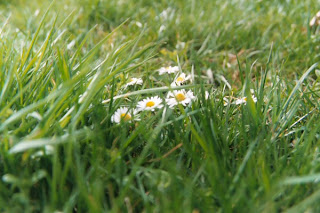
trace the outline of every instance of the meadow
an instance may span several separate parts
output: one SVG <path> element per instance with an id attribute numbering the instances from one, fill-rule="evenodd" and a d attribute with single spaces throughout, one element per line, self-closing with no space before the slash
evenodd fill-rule
<path id="1" fill-rule="evenodd" d="M 31 0 L 2 0 L 0 7 L 0 212 L 223 212 L 320 212 L 320 135 L 319 110 L 320 68 L 319 64 L 320 26 L 308 24 L 318 11 L 319 0 L 258 1 L 254 0 L 134 0 Z"/>

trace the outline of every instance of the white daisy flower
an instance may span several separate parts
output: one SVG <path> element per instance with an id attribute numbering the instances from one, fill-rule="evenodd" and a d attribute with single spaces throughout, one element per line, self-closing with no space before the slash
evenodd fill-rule
<path id="1" fill-rule="evenodd" d="M 318 11 L 316 15 L 311 19 L 310 24 L 309 22 L 310 27 L 312 27 L 320 25 L 320 11 Z"/>
<path id="2" fill-rule="evenodd" d="M 169 92 L 167 96 L 166 101 L 170 108 L 172 108 L 176 105 L 181 104 L 184 106 L 191 103 L 192 101 L 196 99 L 196 98 L 191 90 L 187 92 L 184 90 L 174 90 L 173 92 Z"/>
<path id="3" fill-rule="evenodd" d="M 177 66 L 173 66 L 175 67 L 168 66 L 170 67 L 163 67 L 159 69 L 158 68 L 159 74 L 159 75 L 163 75 L 163 74 L 167 73 L 169 74 L 174 73 L 179 71 L 179 67 Z"/>
<path id="4" fill-rule="evenodd" d="M 230 104 L 232 102 L 226 97 L 224 97 L 223 100 L 223 105 L 226 106 Z"/>
<path id="5" fill-rule="evenodd" d="M 149 97 L 138 102 L 137 105 L 137 111 L 143 111 L 145 110 L 150 111 L 148 110 L 153 111 L 157 108 L 162 108 L 163 106 L 161 98 L 157 96 L 153 97 Z"/>
<path id="6" fill-rule="evenodd" d="M 178 41 L 176 45 L 176 49 L 181 50 L 185 48 L 186 43 L 184 42 L 182 42 Z"/>
<path id="7" fill-rule="evenodd" d="M 143 28 L 141 27 L 143 26 L 141 22 L 136 21 L 135 23 L 139 28 Z"/>
<path id="8" fill-rule="evenodd" d="M 159 34 L 160 34 L 167 29 L 166 28 L 164 25 L 161 25 L 159 29 Z"/>
<path id="9" fill-rule="evenodd" d="M 191 75 L 187 75 L 184 73 L 182 73 L 176 76 L 174 82 L 170 85 L 173 86 L 179 86 L 186 82 L 187 81 L 191 79 Z"/>
<path id="10" fill-rule="evenodd" d="M 247 97 L 244 97 L 236 99 L 235 104 L 238 105 L 242 104 L 246 104 L 247 100 Z"/>
<path id="11" fill-rule="evenodd" d="M 140 78 L 130 78 L 129 82 L 125 85 L 125 89 L 126 88 L 129 86 L 138 85 L 142 85 L 143 84 L 143 80 Z"/>
<path id="12" fill-rule="evenodd" d="M 158 17 L 159 18 L 163 21 L 165 21 L 173 19 L 175 12 L 175 10 L 169 7 L 169 8 L 166 9 L 161 12 Z"/>
<path id="13" fill-rule="evenodd" d="M 208 100 L 210 95 L 208 91 L 205 91 L 205 100 Z"/>
<path id="14" fill-rule="evenodd" d="M 235 103 L 236 105 L 245 104 L 247 103 L 247 97 L 244 97 L 236 99 Z M 252 98 L 255 103 L 257 102 L 257 98 L 253 95 L 252 94 Z"/>
<path id="15" fill-rule="evenodd" d="M 131 110 L 126 107 L 120 107 L 120 108 L 115 111 L 115 112 L 111 117 L 111 122 L 114 123 L 121 123 L 122 121 L 129 122 L 132 120 L 140 120 L 136 117 L 137 111 L 132 109 Z"/>

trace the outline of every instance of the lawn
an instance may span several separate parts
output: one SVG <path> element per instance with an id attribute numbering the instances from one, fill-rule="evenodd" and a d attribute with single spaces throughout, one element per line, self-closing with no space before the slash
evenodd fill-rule
<path id="1" fill-rule="evenodd" d="M 0 212 L 191 212 L 320 212 L 320 134 L 319 111 L 320 69 L 319 63 L 320 27 L 308 24 L 317 12 L 317 0 L 258 1 L 254 0 L 126 0 L 31 0 L 5 0 L 0 3 Z"/>

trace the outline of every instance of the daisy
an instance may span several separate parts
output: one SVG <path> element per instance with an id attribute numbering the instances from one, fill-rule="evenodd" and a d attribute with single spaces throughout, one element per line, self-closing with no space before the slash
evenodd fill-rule
<path id="1" fill-rule="evenodd" d="M 171 85 L 172 86 L 179 86 L 186 82 L 187 81 L 191 79 L 191 75 L 187 75 L 184 73 L 179 74 L 181 75 L 177 75 L 174 81 Z"/>
<path id="2" fill-rule="evenodd" d="M 314 27 L 320 25 L 320 11 L 318 11 L 316 15 L 311 19 L 310 24 L 309 22 L 310 27 Z"/>
<path id="3" fill-rule="evenodd" d="M 185 48 L 186 44 L 185 42 L 178 41 L 176 45 L 176 49 L 181 50 L 183 50 Z"/>
<path id="4" fill-rule="evenodd" d="M 126 88 L 129 86 L 138 85 L 142 85 L 143 84 L 143 80 L 140 78 L 130 78 L 129 82 L 125 85 L 125 89 Z"/>
<path id="5" fill-rule="evenodd" d="M 223 105 L 226 106 L 230 104 L 231 103 L 229 99 L 226 97 L 224 97 L 223 100 Z"/>
<path id="6" fill-rule="evenodd" d="M 132 110 L 130 110 L 126 107 L 120 107 L 120 108 L 115 111 L 115 112 L 111 117 L 111 122 L 114 123 L 121 123 L 122 121 L 129 122 L 134 119 L 135 120 L 139 120 L 136 118 L 134 118 L 138 111 L 130 109 Z"/>
<path id="7" fill-rule="evenodd" d="M 236 99 L 235 103 L 236 105 L 245 104 L 247 103 L 247 97 L 241 97 L 243 98 Z M 252 98 L 255 103 L 257 102 L 257 98 L 253 95 L 252 94 Z"/>
<path id="8" fill-rule="evenodd" d="M 159 69 L 158 68 L 159 74 L 159 75 L 163 75 L 163 74 L 167 73 L 169 74 L 174 73 L 179 71 L 179 67 L 177 66 L 173 66 L 175 67 L 168 66 L 170 67 L 163 67 Z"/>
<path id="9" fill-rule="evenodd" d="M 184 106 L 191 103 L 192 101 L 196 99 L 196 98 L 191 90 L 187 92 L 184 90 L 176 90 L 172 92 L 169 92 L 166 101 L 170 108 L 172 108 L 176 105 L 181 104 Z"/>
<path id="10" fill-rule="evenodd" d="M 150 111 L 148 110 L 153 111 L 157 108 L 161 108 L 163 107 L 161 98 L 157 96 L 153 97 L 150 97 L 142 100 L 137 103 L 137 111 L 143 111 L 145 110 Z"/>
<path id="11" fill-rule="evenodd" d="M 160 19 L 159 18 L 163 21 L 165 21 L 173 19 L 175 12 L 175 10 L 169 7 L 169 8 L 166 9 L 162 11 L 158 17 L 156 18 Z"/>
<path id="12" fill-rule="evenodd" d="M 208 91 L 205 91 L 205 100 L 208 100 L 210 95 Z"/>

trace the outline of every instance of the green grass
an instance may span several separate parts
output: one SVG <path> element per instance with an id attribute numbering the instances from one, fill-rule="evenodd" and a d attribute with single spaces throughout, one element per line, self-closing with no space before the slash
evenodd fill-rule
<path id="1" fill-rule="evenodd" d="M 319 212 L 320 179 L 319 73 L 319 34 L 307 24 L 316 12 L 317 0 L 304 1 L 202 0 L 121 1 L 117 0 L 81 0 L 31 1 L 1 1 L 0 32 L 0 212 L 194 212 Z M 172 89 L 169 85 L 174 79 L 174 74 L 159 75 L 157 69 L 171 65 L 176 66 L 194 77 L 194 81 L 178 88 L 192 91 L 197 98 L 190 106 L 161 109 L 139 113 L 140 121 L 112 123 L 110 118 L 120 106 L 136 108 L 137 102 L 145 98 L 158 95 L 163 101 Z M 143 84 L 124 88 L 130 77 L 143 78 Z M 247 96 L 247 104 L 235 105 L 235 99 Z M 257 102 L 252 99 L 250 89 L 253 89 Z M 209 100 L 205 99 L 205 91 L 209 91 Z"/>

